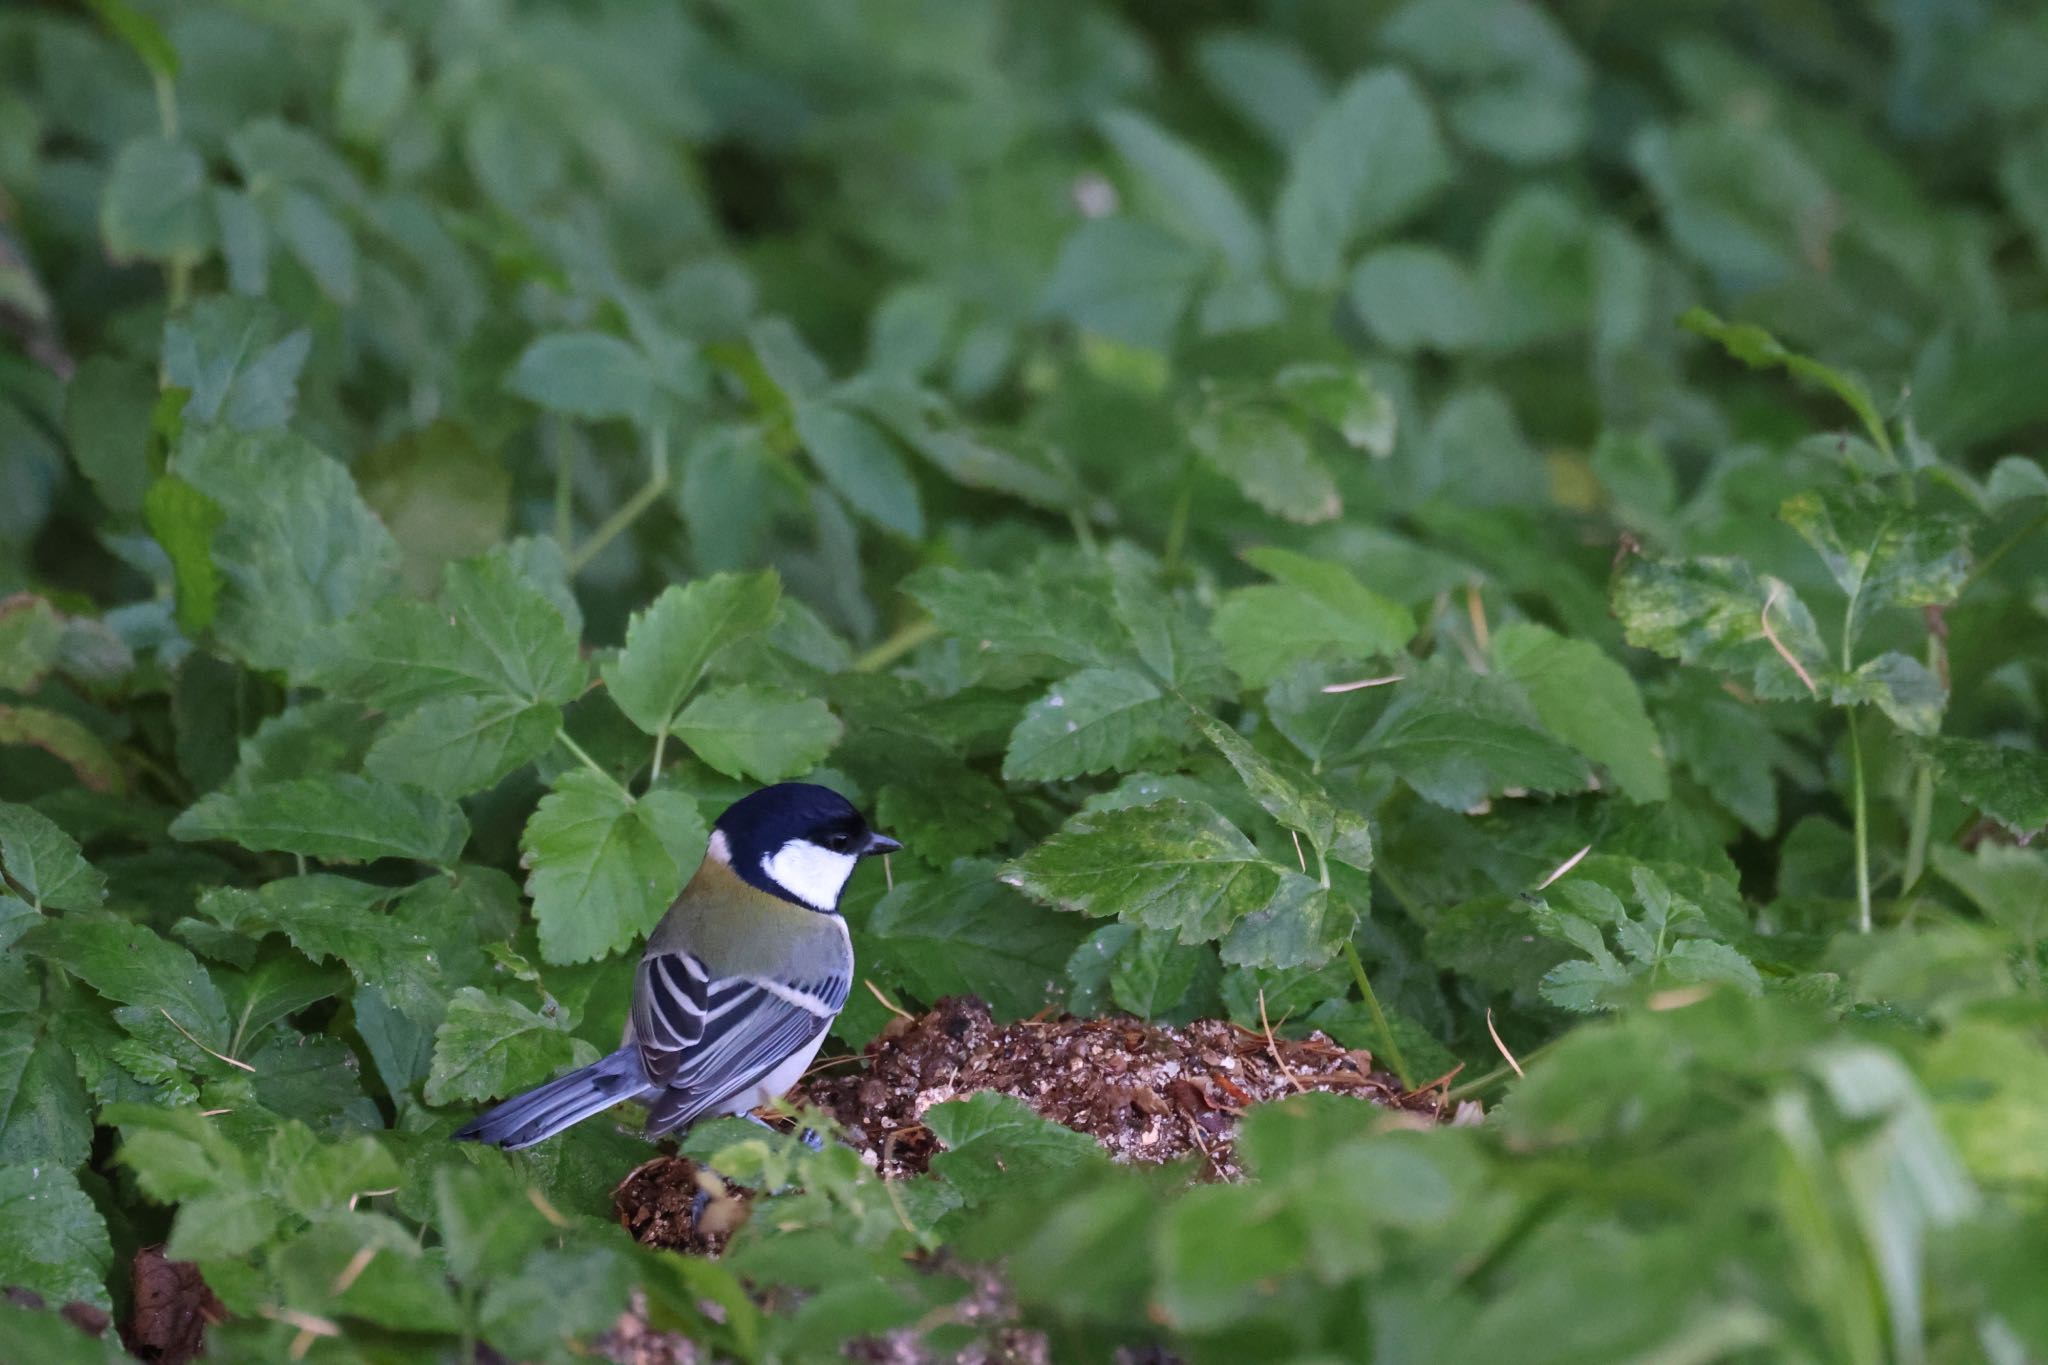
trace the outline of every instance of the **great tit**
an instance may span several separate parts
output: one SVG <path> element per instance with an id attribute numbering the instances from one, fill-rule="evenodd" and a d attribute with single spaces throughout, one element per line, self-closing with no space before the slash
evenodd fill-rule
<path id="1" fill-rule="evenodd" d="M 648 938 L 636 975 L 629 1018 L 620 1049 L 594 1063 L 495 1106 L 453 1135 L 510 1149 L 529 1147 L 623 1100 L 646 1104 L 650 1136 L 676 1131 L 707 1115 L 743 1115 L 790 1090 L 811 1062 L 852 987 L 853 954 L 838 900 L 860 858 L 901 848 L 898 842 L 873 831 L 853 805 L 830 788 L 785 782 L 756 791 L 730 806 L 715 823 L 702 864 Z"/>

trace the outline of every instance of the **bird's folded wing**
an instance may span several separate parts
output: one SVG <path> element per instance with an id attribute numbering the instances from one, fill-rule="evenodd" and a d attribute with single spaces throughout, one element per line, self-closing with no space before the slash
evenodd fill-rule
<path id="1" fill-rule="evenodd" d="M 756 1083 L 824 1031 L 845 1003 L 851 981 L 840 975 L 800 981 L 753 975 L 715 976 L 691 953 L 667 953 L 647 957 L 639 968 L 632 1014 L 635 1039 L 649 1083 L 665 1092 L 650 1104 L 649 1130 L 660 1131 L 691 1121 L 697 1114 Z"/>

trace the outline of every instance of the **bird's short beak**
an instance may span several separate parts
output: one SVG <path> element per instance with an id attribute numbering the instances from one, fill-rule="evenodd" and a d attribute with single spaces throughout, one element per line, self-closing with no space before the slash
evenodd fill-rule
<path id="1" fill-rule="evenodd" d="M 900 842 L 879 833 L 871 832 L 861 851 L 863 856 L 886 854 L 899 850 L 903 847 Z"/>

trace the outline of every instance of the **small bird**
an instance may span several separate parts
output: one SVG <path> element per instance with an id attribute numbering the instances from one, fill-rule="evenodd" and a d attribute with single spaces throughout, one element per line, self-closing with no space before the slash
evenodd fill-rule
<path id="1" fill-rule="evenodd" d="M 624 1100 L 646 1104 L 649 1136 L 681 1130 L 705 1115 L 744 1115 L 788 1091 L 808 1067 L 851 990 L 854 955 L 838 901 L 860 858 L 900 849 L 899 842 L 873 831 L 853 805 L 828 787 L 785 782 L 761 789 L 734 803 L 716 820 L 705 858 L 650 936 L 636 974 L 629 1018 L 621 1048 L 598 1061 L 493 1107 L 453 1135 L 511 1150 L 528 1147 Z"/>

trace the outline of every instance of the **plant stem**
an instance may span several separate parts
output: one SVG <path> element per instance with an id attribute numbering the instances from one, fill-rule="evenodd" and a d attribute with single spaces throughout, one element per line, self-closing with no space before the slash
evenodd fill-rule
<path id="1" fill-rule="evenodd" d="M 651 791 L 660 778 L 664 759 L 665 746 L 669 731 L 668 725 L 664 724 L 663 728 L 656 734 L 646 789 Z"/>
<path id="2" fill-rule="evenodd" d="M 632 525 L 666 490 L 668 485 L 667 430 L 664 426 L 655 428 L 650 444 L 652 470 L 648 481 L 596 529 L 588 540 L 570 555 L 567 568 L 572 577 L 580 572 L 614 539 Z"/>
<path id="3" fill-rule="evenodd" d="M 562 420 L 549 414 L 544 419 L 544 432 L 555 459 L 555 486 L 554 501 L 555 539 L 565 555 L 570 551 L 574 528 L 574 506 L 573 469 L 570 446 Z"/>
<path id="4" fill-rule="evenodd" d="M 628 790 L 613 777 L 567 733 L 566 729 L 558 729 L 556 739 L 575 757 L 592 771 L 616 788 L 628 803 L 632 803 L 634 799 Z"/>
<path id="5" fill-rule="evenodd" d="M 1351 971 L 1371 1014 L 1388 1058 L 1404 1088 L 1412 1091 L 1414 1086 L 1403 1056 L 1392 1034 L 1389 1024 L 1368 978 L 1354 944 L 1347 940 L 1343 946 L 1343 951 Z"/>
<path id="6" fill-rule="evenodd" d="M 1867 935 L 1872 929 L 1872 914 L 1868 838 L 1868 808 L 1864 764 L 1856 710 L 1853 706 L 1848 712 L 1848 731 L 1852 760 L 1853 818 L 1858 900 L 1858 931 Z"/>
<path id="7" fill-rule="evenodd" d="M 1171 514 L 1167 536 L 1162 555 L 1162 573 L 1170 579 L 1177 574 L 1185 546 L 1191 509 L 1192 485 L 1184 475 L 1178 490 Z"/>
<path id="8" fill-rule="evenodd" d="M 1085 514 L 1077 509 L 1069 512 L 1070 524 L 1083 551 L 1092 558 L 1098 555 L 1099 551 L 1098 543 Z"/>
<path id="9" fill-rule="evenodd" d="M 855 672 L 877 672 L 940 634 L 938 624 L 930 618 L 922 618 L 897 629 L 893 634 L 860 656 L 853 665 Z"/>

